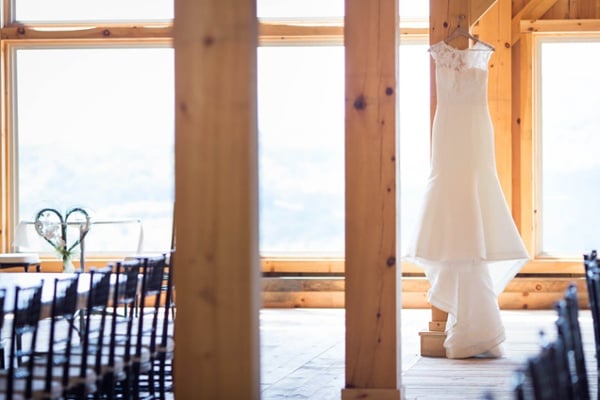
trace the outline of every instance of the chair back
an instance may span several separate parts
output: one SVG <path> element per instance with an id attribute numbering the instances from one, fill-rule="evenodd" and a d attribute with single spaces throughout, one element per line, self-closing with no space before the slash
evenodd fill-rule
<path id="1" fill-rule="evenodd" d="M 155 353 L 156 349 L 156 338 L 158 331 L 158 317 L 160 313 L 160 303 L 166 264 L 166 255 L 144 258 L 143 262 L 142 283 L 140 297 L 139 316 L 138 321 L 137 330 L 138 340 L 136 345 L 140 348 L 142 344 L 141 336 L 150 336 L 149 346 L 151 354 Z M 150 321 L 146 321 L 147 317 Z"/>
<path id="2" fill-rule="evenodd" d="M 37 342 L 39 319 L 40 321 L 42 284 L 29 287 L 23 287 L 17 286 L 15 289 L 13 308 L 13 317 L 10 335 L 10 341 L 9 356 L 7 370 L 7 375 L 6 398 L 12 398 L 15 394 L 15 381 L 16 377 L 25 378 L 25 383 L 24 398 L 31 398 L 32 394 L 32 388 L 34 361 L 34 356 Z M 28 340 L 22 342 L 23 336 L 28 336 Z M 28 342 L 24 346 L 23 342 Z"/>
<path id="3" fill-rule="evenodd" d="M 45 387 L 46 393 L 50 393 L 53 376 L 53 367 L 56 365 L 62 365 L 63 369 L 62 378 L 62 386 L 66 388 L 69 382 L 70 374 L 69 370 L 70 366 L 69 362 L 73 341 L 73 333 L 76 321 L 78 297 L 79 274 L 60 278 L 54 279 L 54 294 L 51 306 L 51 311 L 50 326 L 47 357 L 45 363 L 46 368 Z M 65 331 L 60 322 L 66 322 L 66 331 Z"/>
<path id="4" fill-rule="evenodd" d="M 596 365 L 596 386 L 599 388 L 597 397 L 600 399 L 600 267 L 598 263 L 596 250 L 592 250 L 589 254 L 584 254 L 584 266 L 589 305 L 593 323 Z"/>
<path id="5" fill-rule="evenodd" d="M 594 326 L 594 334 L 597 352 L 600 345 L 600 325 L 599 327 L 600 319 L 600 268 L 598 264 L 596 249 L 587 254 L 584 254 L 584 267 L 586 279 L 586 285 L 588 293 L 588 300 L 593 320 L 595 321 Z"/>
<path id="6" fill-rule="evenodd" d="M 571 377 L 572 395 L 574 399 L 590 399 L 589 385 L 585 361 L 581 330 L 578 317 L 579 311 L 578 303 L 577 288 L 575 284 L 571 284 L 567 289 L 563 298 L 555 305 L 558 315 L 555 324 L 557 328 L 557 340 L 561 342 L 564 347 L 567 356 L 568 368 Z"/>
<path id="7" fill-rule="evenodd" d="M 85 374 L 88 367 L 92 367 L 99 378 L 102 377 L 102 359 L 104 346 L 104 338 L 106 319 L 106 314 L 110 293 L 111 286 L 112 266 L 101 268 L 92 268 L 90 271 L 90 286 L 84 316 L 83 328 L 81 334 L 81 354 L 82 352 L 80 375 L 81 381 L 85 382 Z M 90 357 L 87 357 L 92 355 L 93 365 L 89 365 Z M 83 392 L 85 389 L 83 382 L 79 391 Z"/>
<path id="8" fill-rule="evenodd" d="M 4 324 L 5 312 L 5 306 L 6 288 L 0 288 L 0 369 L 5 369 L 5 360 L 4 341 L 2 337 L 3 328 Z"/>
<path id="9" fill-rule="evenodd" d="M 109 345 L 109 364 L 114 361 L 116 353 L 116 348 L 119 343 L 124 343 L 126 349 L 123 353 L 125 364 L 129 363 L 130 359 L 130 351 L 132 335 L 134 310 L 136 306 L 138 292 L 139 282 L 138 278 L 141 271 L 142 263 L 141 259 L 132 259 L 116 263 L 115 269 L 116 275 L 116 283 L 114 288 L 112 301 L 113 311 L 111 317 L 111 323 Z"/>
<path id="10" fill-rule="evenodd" d="M 513 382 L 511 387 L 514 400 L 524 400 L 532 397 L 527 394 L 529 388 L 529 394 L 531 390 L 531 383 L 526 371 L 523 367 L 520 367 L 514 371 L 513 376 Z"/>
<path id="11" fill-rule="evenodd" d="M 527 360 L 527 370 L 531 378 L 533 393 L 533 398 L 537 400 L 565 400 L 574 399 L 571 395 L 569 373 L 568 369 L 564 370 L 560 368 L 562 361 L 560 361 L 564 356 L 564 348 L 561 341 L 557 340 L 543 345 L 539 353 Z"/>
<path id="12" fill-rule="evenodd" d="M 172 250 L 169 258 L 169 262 L 165 264 L 166 283 L 163 287 L 164 296 L 163 313 L 163 320 L 160 335 L 160 345 L 163 349 L 166 347 L 171 329 L 170 328 L 174 322 L 174 275 L 175 271 L 174 267 L 175 257 L 175 250 Z"/>

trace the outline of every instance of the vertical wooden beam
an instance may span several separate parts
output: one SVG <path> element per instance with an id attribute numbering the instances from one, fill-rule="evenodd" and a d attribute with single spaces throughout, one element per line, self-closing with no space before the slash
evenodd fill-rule
<path id="1" fill-rule="evenodd" d="M 511 89 L 512 93 L 511 110 L 512 158 L 513 183 L 512 186 L 512 214 L 518 230 L 522 233 L 522 208 L 523 204 L 521 199 L 522 193 L 522 184 L 521 180 L 522 172 L 521 139 L 520 141 L 522 120 L 521 107 L 522 100 L 520 95 L 521 79 L 520 67 L 522 62 L 521 57 L 521 43 L 518 41 L 513 44 L 511 49 L 512 53 L 511 61 L 512 75 Z"/>
<path id="2" fill-rule="evenodd" d="M 401 368 L 399 327 L 400 315 L 400 265 L 397 259 L 396 176 L 396 143 L 398 20 L 398 0 L 345 0 L 346 112 L 346 242 L 345 298 L 346 312 L 346 383 L 342 393 L 343 400 L 358 399 L 400 400 Z"/>
<path id="3" fill-rule="evenodd" d="M 489 65 L 488 88 L 488 103 L 494 129 L 496 165 L 499 179 L 508 205 L 512 209 L 512 183 L 513 179 L 512 166 L 512 133 L 511 129 L 512 95 L 512 52 L 511 48 L 512 38 L 512 0 L 498 0 L 495 5 L 479 20 L 479 37 L 495 46 L 495 51 L 491 58 Z"/>
<path id="4" fill-rule="evenodd" d="M 175 169 L 177 260 L 177 303 L 175 371 L 175 398 L 180 399 L 206 399 L 223 400 L 260 398 L 258 309 L 259 297 L 257 160 L 256 73 L 257 26 L 255 0 L 175 0 L 176 137 L 175 144 Z"/>
<path id="5" fill-rule="evenodd" d="M 534 245 L 532 207 L 533 203 L 531 182 L 533 182 L 532 169 L 532 144 L 531 140 L 532 126 L 532 71 L 531 34 L 527 33 L 523 42 L 521 40 L 521 19 L 537 19 L 542 17 L 556 4 L 558 0 L 519 0 L 512 2 L 511 51 L 511 87 L 512 99 L 511 103 L 512 167 L 512 214 L 529 254 L 533 255 L 535 250 Z"/>
<path id="6" fill-rule="evenodd" d="M 535 258 L 535 252 L 534 221 L 535 215 L 534 208 L 534 193 L 532 185 L 534 181 L 533 172 L 533 165 L 535 158 L 533 143 L 533 104 L 532 100 L 533 96 L 533 62 L 535 55 L 532 46 L 533 39 L 531 33 L 526 33 L 521 36 L 520 45 L 520 61 L 519 68 L 520 72 L 519 79 L 520 83 L 519 92 L 520 106 L 518 118 L 520 122 L 518 131 L 520 148 L 520 173 L 519 177 L 521 196 L 520 212 L 518 216 L 520 224 L 520 231 L 525 245 L 529 253 L 530 257 Z"/>

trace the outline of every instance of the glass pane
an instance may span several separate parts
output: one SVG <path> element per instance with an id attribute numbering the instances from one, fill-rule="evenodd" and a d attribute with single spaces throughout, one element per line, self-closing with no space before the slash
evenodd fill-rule
<path id="1" fill-rule="evenodd" d="M 400 238 L 403 255 L 406 251 L 405 244 L 412 235 L 415 228 L 418 211 L 422 202 L 430 168 L 429 160 L 430 148 L 430 72 L 430 57 L 427 43 L 406 44 L 400 45 L 399 56 L 399 95 L 400 165 Z"/>
<path id="2" fill-rule="evenodd" d="M 257 14 L 259 18 L 300 18 L 304 17 L 308 18 L 323 17 L 328 18 L 344 17 L 344 0 L 257 0 Z M 399 14 L 402 18 L 413 19 L 429 19 L 429 1 L 421 0 L 413 0 L 411 1 L 401 1 L 399 5 Z"/>
<path id="3" fill-rule="evenodd" d="M 260 249 L 262 255 L 286 254 L 325 255 L 343 256 L 344 246 L 344 60 L 343 47 L 260 47 L 259 52 L 259 70 L 258 81 L 259 105 Z M 402 44 L 400 50 L 400 97 L 400 169 L 401 237 L 406 237 L 413 227 L 429 171 L 429 55 L 426 44 Z"/>
<path id="4" fill-rule="evenodd" d="M 21 49 L 16 51 L 16 126 L 18 145 L 18 176 L 17 180 L 18 204 L 18 220 L 27 222 L 25 237 L 19 236 L 19 243 L 37 251 L 52 252 L 52 248 L 35 234 L 31 223 L 39 209 L 51 207 L 63 214 L 73 207 L 82 207 L 90 214 L 92 224 L 85 246 L 87 253 L 137 252 L 139 239 L 143 239 L 142 251 L 164 251 L 170 248 L 174 190 L 174 61 L 173 48 L 133 48 Z"/>
<path id="5" fill-rule="evenodd" d="M 399 14 L 402 19 L 412 19 L 429 20 L 429 1 L 423 0 L 404 0 L 399 2 Z"/>
<path id="6" fill-rule="evenodd" d="M 262 256 L 280 253 L 309 254 L 329 254 L 342 255 L 344 250 L 344 57 L 343 47 L 260 47 L 258 54 L 258 89 L 260 213 L 260 248 Z"/>
<path id="7" fill-rule="evenodd" d="M 339 17 L 344 17 L 344 0 L 257 0 L 257 14 L 259 18 L 290 18 Z"/>
<path id="8" fill-rule="evenodd" d="M 541 195 L 537 207 L 541 217 L 541 229 L 538 233 L 541 253 L 547 255 L 580 257 L 599 245 L 600 220 L 597 216 L 599 211 L 600 186 L 596 184 L 600 179 L 600 158 L 595 155 L 595 149 L 600 148 L 600 120 L 597 115 L 600 108 L 600 76 L 596 70 L 600 60 L 600 37 L 592 41 L 543 41 L 540 48 L 540 91 L 541 127 L 538 137 L 538 144 L 541 149 Z"/>
<path id="9" fill-rule="evenodd" d="M 174 4 L 172 0 L 62 0 L 15 0 L 16 8 L 15 16 L 17 21 L 38 22 L 62 22 L 85 21 L 163 21 L 172 20 L 174 15 Z"/>

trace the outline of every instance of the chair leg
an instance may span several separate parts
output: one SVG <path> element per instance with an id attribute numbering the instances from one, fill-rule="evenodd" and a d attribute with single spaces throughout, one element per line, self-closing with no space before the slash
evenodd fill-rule
<path id="1" fill-rule="evenodd" d="M 163 354 L 160 355 L 159 376 L 159 387 L 160 397 L 161 399 L 165 399 L 166 387 L 166 356 Z"/>
<path id="2" fill-rule="evenodd" d="M 104 378 L 102 384 L 102 391 L 106 398 L 110 400 L 112 400 L 116 398 L 116 384 L 113 373 L 109 373 L 104 376 Z"/>
<path id="3" fill-rule="evenodd" d="M 139 378 L 140 371 L 139 364 L 135 363 L 134 364 L 132 370 L 133 371 L 132 378 L 132 398 L 135 400 L 139 400 L 140 398 L 140 376 Z"/>

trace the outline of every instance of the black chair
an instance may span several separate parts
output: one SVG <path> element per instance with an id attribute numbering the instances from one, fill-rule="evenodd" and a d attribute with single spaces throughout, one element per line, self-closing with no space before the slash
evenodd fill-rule
<path id="1" fill-rule="evenodd" d="M 85 309 L 78 316 L 81 328 L 79 332 L 79 343 L 75 343 L 71 350 L 69 361 L 70 365 L 78 368 L 77 384 L 69 389 L 67 393 L 67 397 L 84 398 L 89 394 L 89 386 L 86 380 L 86 371 L 92 369 L 97 380 L 96 387 L 101 385 L 106 369 L 108 358 L 104 345 L 107 310 L 111 286 L 112 265 L 104 268 L 94 268 L 90 270 L 90 286 Z"/>
<path id="2" fill-rule="evenodd" d="M 138 398 L 142 391 L 146 391 L 154 398 L 156 386 L 153 366 L 158 357 L 159 337 L 158 320 L 161 308 L 161 297 L 166 264 L 166 255 L 147 257 L 143 259 L 142 274 L 142 280 L 138 310 L 135 320 L 134 344 L 135 350 L 135 356 L 133 366 L 133 380 L 132 385 L 134 398 Z M 146 360 L 143 356 L 144 351 L 149 351 L 150 359 Z"/>
<path id="3" fill-rule="evenodd" d="M 116 387 L 118 393 L 125 398 L 139 399 L 144 393 L 153 398 L 155 394 L 155 386 L 153 371 L 154 361 L 159 348 L 158 333 L 158 321 L 166 255 L 162 256 L 131 258 L 117 264 L 117 269 L 126 268 L 132 276 L 127 278 L 126 282 L 132 284 L 124 298 L 115 301 L 116 306 L 113 321 L 114 326 L 111 332 L 111 350 L 124 358 L 126 372 L 126 379 L 119 382 Z M 133 269 L 139 272 L 141 277 L 141 283 L 133 285 L 137 273 Z M 118 324 L 126 327 L 123 329 L 116 328 Z M 120 315 L 116 310 L 121 310 Z"/>
<path id="4" fill-rule="evenodd" d="M 6 366 L 4 345 L 3 332 L 5 305 L 6 289 L 0 287 L 0 370 L 4 370 Z"/>
<path id="5" fill-rule="evenodd" d="M 172 250 L 168 262 L 165 266 L 166 282 L 162 289 L 164 296 L 163 300 L 162 324 L 160 327 L 158 343 L 154 360 L 153 372 L 156 376 L 158 393 L 160 399 L 165 399 L 165 392 L 173 392 L 173 361 L 175 348 L 174 333 L 175 312 L 174 289 L 174 268 L 175 250 Z"/>
<path id="6" fill-rule="evenodd" d="M 142 261 L 133 259 L 117 263 L 115 267 L 115 272 L 117 279 L 113 293 L 112 302 L 112 312 L 110 317 L 109 338 L 107 343 L 108 351 L 108 372 L 104 377 L 101 393 L 110 399 L 120 396 L 124 398 L 130 398 L 133 381 L 133 365 L 134 351 L 132 339 L 134 311 L 137 301 L 139 283 L 137 278 L 141 272 Z M 122 368 L 117 368 L 117 364 L 121 364 Z"/>
<path id="7" fill-rule="evenodd" d="M 79 384 L 80 369 L 76 366 L 71 366 L 70 361 L 73 335 L 77 312 L 79 275 L 54 279 L 54 295 L 52 301 L 50 318 L 41 322 L 47 322 L 48 328 L 46 334 L 48 339 L 43 347 L 36 351 L 34 378 L 43 378 L 46 383 L 46 392 L 50 391 L 50 381 L 56 381 L 62 385 L 63 395 L 67 393 L 71 388 Z M 93 369 L 89 368 L 85 371 L 86 382 L 89 394 L 96 390 L 96 378 Z"/>
<path id="8" fill-rule="evenodd" d="M 531 393 L 531 383 L 526 372 L 525 368 L 519 368 L 514 371 L 513 376 L 512 391 L 514 400 L 522 400 L 531 399 L 533 395 L 528 395 L 528 393 Z"/>
<path id="9" fill-rule="evenodd" d="M 586 400 L 590 399 L 590 392 L 584 353 L 581 330 L 579 322 L 579 312 L 577 288 L 575 284 L 571 284 L 567 289 L 563 298 L 555 306 L 558 316 L 555 324 L 557 328 L 557 339 L 564 347 L 566 353 L 572 391 L 572 399 L 581 400 Z"/>
<path id="10" fill-rule="evenodd" d="M 35 357 L 41 308 L 42 285 L 30 287 L 16 287 L 12 312 L 12 321 L 8 351 L 9 355 L 6 368 L 0 375 L 0 395 L 7 399 L 58 399 L 62 398 L 62 386 L 53 380 L 34 379 Z"/>
<path id="11" fill-rule="evenodd" d="M 143 321 L 151 320 L 150 325 L 141 335 L 143 345 L 147 346 L 152 356 L 152 368 L 146 372 L 140 375 L 140 390 L 160 399 L 165 399 L 168 392 L 173 392 L 173 363 L 175 344 L 173 335 L 175 314 L 174 299 L 174 258 L 175 252 L 173 249 L 169 257 L 164 256 L 164 262 L 162 282 L 159 290 L 158 272 L 160 268 L 155 271 L 156 275 L 148 276 L 148 288 L 144 290 L 146 297 L 146 308 L 140 313 L 150 317 Z M 163 265 L 163 258 L 157 257 L 154 262 Z"/>
<path id="12" fill-rule="evenodd" d="M 566 362 L 565 349 L 561 340 L 556 340 L 543 345 L 539 353 L 527 360 L 527 371 L 531 380 L 533 396 L 534 400 L 565 400 L 574 399 L 571 396 L 571 389 L 570 374 Z"/>
<path id="13" fill-rule="evenodd" d="M 586 285 L 588 293 L 588 300 L 593 322 L 593 326 L 595 349 L 597 379 L 596 383 L 598 388 L 600 388 L 600 268 L 598 263 L 596 250 L 592 250 L 589 255 L 584 253 L 584 265 L 586 280 Z M 597 399 L 600 400 L 600 390 L 597 390 Z"/>
<path id="14" fill-rule="evenodd" d="M 78 322 L 79 275 L 73 275 L 54 280 L 54 294 L 51 306 L 51 316 L 47 321 L 49 326 L 47 332 L 48 341 L 46 347 L 37 352 L 34 374 L 35 378 L 44 377 L 47 383 L 51 380 L 59 382 L 62 386 L 64 396 L 78 387 L 81 383 L 85 383 L 85 392 L 89 394 L 97 392 L 97 377 L 93 369 L 88 366 L 82 372 L 83 364 L 78 362 L 71 363 L 75 327 Z M 85 376 L 85 381 L 81 381 L 81 376 Z M 79 356 L 73 359 L 79 362 Z"/>

